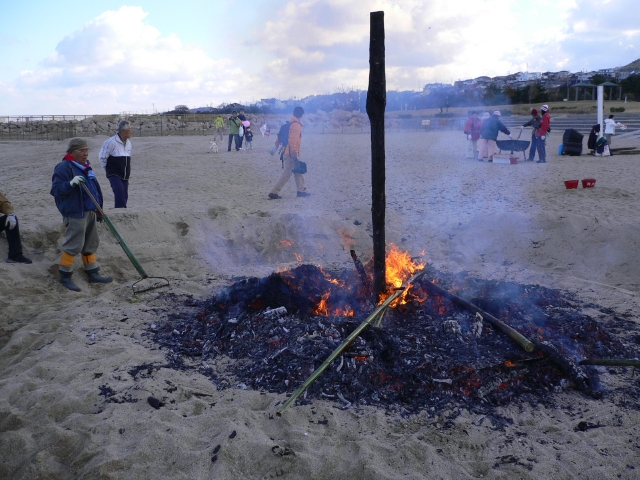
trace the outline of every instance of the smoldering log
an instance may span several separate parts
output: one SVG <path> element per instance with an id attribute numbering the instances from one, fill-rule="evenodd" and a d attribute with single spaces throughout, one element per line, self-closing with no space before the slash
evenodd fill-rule
<path id="1" fill-rule="evenodd" d="M 385 47 L 384 12 L 370 12 L 370 53 L 369 57 L 370 69 L 366 108 L 371 127 L 372 183 L 372 202 L 373 256 L 374 291 L 377 296 L 376 302 L 386 289 L 385 228 L 385 211 L 386 205 L 385 182 L 385 144 L 384 115 L 386 104 Z"/>
<path id="2" fill-rule="evenodd" d="M 545 341 L 536 344 L 536 348 L 543 353 L 546 358 L 554 364 L 573 382 L 577 389 L 596 398 L 601 397 L 601 392 L 595 391 L 591 386 L 589 377 L 575 363 L 560 352 L 551 342 Z"/>

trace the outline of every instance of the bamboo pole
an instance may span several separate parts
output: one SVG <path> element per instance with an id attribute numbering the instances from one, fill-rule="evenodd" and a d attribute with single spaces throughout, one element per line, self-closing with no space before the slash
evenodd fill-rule
<path id="1" fill-rule="evenodd" d="M 464 299 L 448 291 L 429 281 L 425 281 L 424 283 L 426 287 L 434 291 L 440 295 L 474 312 L 479 313 L 482 317 L 496 328 L 504 333 L 517 343 L 521 348 L 530 353 L 535 349 L 534 344 L 520 333 L 505 323 L 488 313 Z"/>
<path id="2" fill-rule="evenodd" d="M 295 402 L 300 395 L 323 373 L 326 369 L 363 331 L 368 326 L 385 311 L 390 304 L 413 282 L 425 272 L 421 271 L 406 282 L 404 287 L 398 290 L 391 295 L 352 332 L 305 381 L 277 411 L 277 416 L 281 416 L 284 411 Z"/>

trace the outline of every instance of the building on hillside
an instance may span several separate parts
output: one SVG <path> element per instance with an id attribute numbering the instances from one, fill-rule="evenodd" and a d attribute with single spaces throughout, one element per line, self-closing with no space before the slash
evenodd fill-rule
<path id="1" fill-rule="evenodd" d="M 516 81 L 520 82 L 524 82 L 535 81 L 540 80 L 542 76 L 542 72 L 520 72 L 516 74 Z"/>

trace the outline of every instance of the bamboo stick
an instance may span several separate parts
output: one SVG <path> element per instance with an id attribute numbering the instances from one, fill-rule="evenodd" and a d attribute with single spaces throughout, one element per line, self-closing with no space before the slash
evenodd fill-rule
<path id="1" fill-rule="evenodd" d="M 521 348 L 530 353 L 535 349 L 534 344 L 520 333 L 505 323 L 471 303 L 431 282 L 427 280 L 423 282 L 424 285 L 440 295 L 472 311 L 480 314 L 483 318 L 496 328 L 504 333 L 517 343 Z"/>
<path id="2" fill-rule="evenodd" d="M 296 400 L 326 369 L 364 330 L 368 326 L 405 290 L 409 285 L 426 272 L 423 270 L 407 281 L 402 289 L 398 290 L 391 295 L 352 332 L 305 381 L 277 411 L 277 416 L 281 416 L 284 411 L 296 401 Z"/>

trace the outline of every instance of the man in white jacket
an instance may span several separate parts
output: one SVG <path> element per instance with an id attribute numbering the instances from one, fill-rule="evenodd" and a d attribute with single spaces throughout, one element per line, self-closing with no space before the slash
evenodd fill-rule
<path id="1" fill-rule="evenodd" d="M 130 122 L 124 120 L 119 122 L 117 134 L 105 141 L 99 154 L 99 160 L 102 166 L 105 170 L 113 191 L 115 200 L 115 208 L 127 208 L 128 194 L 128 186 L 131 169 L 131 157 L 132 145 L 129 139 L 132 135 L 131 126 Z"/>
<path id="2" fill-rule="evenodd" d="M 607 141 L 607 145 L 611 148 L 611 140 L 613 135 L 615 135 L 615 127 L 621 127 L 625 128 L 627 127 L 623 124 L 614 120 L 614 115 L 610 115 L 608 119 L 605 119 L 604 123 L 605 127 L 604 134 Z"/>

